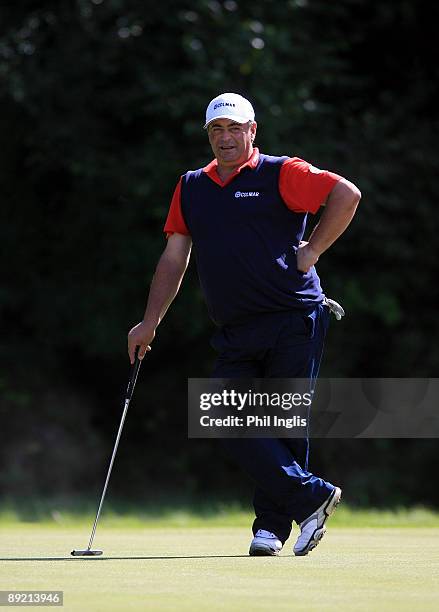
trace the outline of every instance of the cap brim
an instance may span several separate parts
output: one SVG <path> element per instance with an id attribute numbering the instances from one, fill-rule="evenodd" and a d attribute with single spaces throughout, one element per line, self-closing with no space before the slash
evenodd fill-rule
<path id="1" fill-rule="evenodd" d="M 207 129 L 208 125 L 214 121 L 218 120 L 219 119 L 229 119 L 238 123 L 243 124 L 254 120 L 244 117 L 240 117 L 235 115 L 227 114 L 223 114 L 216 116 L 206 123 L 203 127 L 203 129 Z"/>

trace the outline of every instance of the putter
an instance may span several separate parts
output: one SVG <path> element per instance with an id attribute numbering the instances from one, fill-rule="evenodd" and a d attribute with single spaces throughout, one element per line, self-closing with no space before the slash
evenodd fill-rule
<path id="1" fill-rule="evenodd" d="M 130 377 L 126 393 L 123 412 L 116 439 L 106 478 L 101 497 L 96 516 L 93 526 L 89 542 L 87 549 L 81 550 L 71 550 L 71 556 L 99 556 L 103 554 L 102 550 L 91 549 L 92 547 L 97 525 L 105 496 L 111 473 L 120 438 L 130 401 L 132 397 L 138 374 L 141 363 L 141 361 L 138 357 L 138 348 L 137 346 L 135 356 L 135 361 L 131 369 Z"/>

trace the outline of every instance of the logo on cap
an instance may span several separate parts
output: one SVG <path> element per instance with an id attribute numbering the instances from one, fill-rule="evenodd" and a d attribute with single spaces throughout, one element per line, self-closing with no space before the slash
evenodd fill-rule
<path id="1" fill-rule="evenodd" d="M 221 107 L 236 107 L 236 105 L 235 103 L 225 102 L 220 102 L 214 105 L 214 110 Z"/>

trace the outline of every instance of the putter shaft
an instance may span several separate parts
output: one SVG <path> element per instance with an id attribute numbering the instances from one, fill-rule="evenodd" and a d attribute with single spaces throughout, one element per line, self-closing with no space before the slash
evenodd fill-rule
<path id="1" fill-rule="evenodd" d="M 107 474 L 96 515 L 92 529 L 88 547 L 86 550 L 73 550 L 71 553 L 72 556 L 92 556 L 101 555 L 103 551 L 93 551 L 91 550 L 97 526 L 107 489 L 114 461 L 119 443 L 129 405 L 135 386 L 141 362 L 138 357 L 138 350 L 136 350 L 135 361 L 132 367 L 129 382 L 127 388 L 123 411 L 113 450 Z"/>
<path id="2" fill-rule="evenodd" d="M 108 485 L 114 461 L 122 431 L 128 408 L 130 400 L 126 398 L 124 408 L 115 443 L 107 474 L 100 501 L 89 541 L 88 550 L 90 550 L 93 542 L 96 530 L 97 525 Z"/>

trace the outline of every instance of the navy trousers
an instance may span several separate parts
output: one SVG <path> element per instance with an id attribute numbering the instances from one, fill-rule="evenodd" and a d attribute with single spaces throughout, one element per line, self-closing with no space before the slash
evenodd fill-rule
<path id="1" fill-rule="evenodd" d="M 220 328 L 212 338 L 211 344 L 219 354 L 211 377 L 218 378 L 308 378 L 313 387 L 317 377 L 323 350 L 324 340 L 329 323 L 330 310 L 326 305 L 320 304 L 309 309 L 253 315 L 241 323 Z M 253 534 L 260 528 L 272 532 L 284 543 L 290 535 L 293 521 L 300 523 L 319 507 L 329 495 L 335 486 L 308 472 L 309 439 L 270 439 L 232 438 L 220 440 L 226 451 L 248 474 L 256 484 L 253 502 L 256 516 L 253 526 Z"/>

